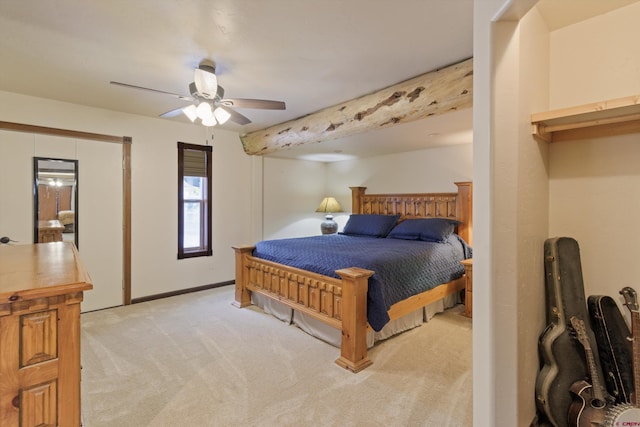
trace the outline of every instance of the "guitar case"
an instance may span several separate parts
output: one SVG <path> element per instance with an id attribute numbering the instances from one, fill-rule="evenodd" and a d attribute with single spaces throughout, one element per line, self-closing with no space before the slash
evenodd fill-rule
<path id="1" fill-rule="evenodd" d="M 555 237 L 545 240 L 544 247 L 545 289 L 547 326 L 539 337 L 538 346 L 541 367 L 537 377 L 535 387 L 537 408 L 540 415 L 555 427 L 568 427 L 568 411 L 573 399 L 569 390 L 574 382 L 588 378 L 588 368 L 584 348 L 571 332 L 570 319 L 573 315 L 583 320 L 589 341 L 595 344 L 595 336 L 591 327 L 584 290 L 578 242 L 571 237 Z M 597 352 L 593 352 L 599 370 L 600 364 Z"/>
<path id="2" fill-rule="evenodd" d="M 614 398 L 616 403 L 631 403 L 630 393 L 634 391 L 633 374 L 633 356 L 630 330 L 618 306 L 612 297 L 601 295 L 588 296 L 588 308 L 597 344 L 598 351 L 604 376 L 604 381 L 608 392 Z"/>

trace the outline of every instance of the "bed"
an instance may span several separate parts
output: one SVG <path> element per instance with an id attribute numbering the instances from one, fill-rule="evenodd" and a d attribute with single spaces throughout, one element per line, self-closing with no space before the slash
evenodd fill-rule
<path id="1" fill-rule="evenodd" d="M 376 282 L 377 272 L 362 266 L 361 260 L 354 260 L 354 265 L 341 267 L 332 273 L 301 264 L 294 266 L 264 258 L 266 254 L 261 253 L 263 241 L 255 245 L 234 246 L 236 259 L 235 306 L 243 308 L 252 304 L 252 293 L 280 303 L 317 322 L 340 331 L 340 356 L 335 362 L 340 366 L 354 372 L 358 372 L 373 364 L 367 355 L 367 331 L 374 325 L 378 328 L 386 319 L 372 319 L 370 315 L 375 310 L 380 317 L 380 307 L 373 309 L 368 294 L 371 284 Z M 472 245 L 472 182 L 457 182 L 457 193 L 371 194 L 366 194 L 366 187 L 352 187 L 352 216 L 396 215 L 400 223 L 406 223 L 423 218 L 440 218 L 456 221 L 456 232 L 463 242 Z M 459 295 L 465 284 L 465 277 L 461 276 L 440 284 L 430 285 L 431 289 L 406 296 L 383 309 L 387 318 L 391 320 L 398 319 L 430 304 L 452 295 Z M 333 249 L 345 236 L 335 235 L 331 236 L 316 236 L 321 238 L 328 237 L 323 243 Z"/>
<path id="2" fill-rule="evenodd" d="M 73 233 L 75 230 L 75 212 L 70 210 L 61 210 L 58 214 L 58 219 L 64 227 L 64 233 Z"/>

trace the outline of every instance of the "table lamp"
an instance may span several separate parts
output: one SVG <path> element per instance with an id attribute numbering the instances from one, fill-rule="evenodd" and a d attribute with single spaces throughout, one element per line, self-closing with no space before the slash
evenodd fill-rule
<path id="1" fill-rule="evenodd" d="M 315 211 L 325 213 L 325 220 L 321 224 L 321 230 L 322 234 L 332 234 L 336 233 L 338 229 L 338 225 L 333 219 L 332 213 L 339 212 L 343 212 L 343 209 L 339 202 L 333 197 L 325 197 L 322 201 L 320 205 Z"/>

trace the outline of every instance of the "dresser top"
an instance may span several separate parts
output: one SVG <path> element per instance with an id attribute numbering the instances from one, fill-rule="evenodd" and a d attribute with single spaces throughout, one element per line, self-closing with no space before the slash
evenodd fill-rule
<path id="1" fill-rule="evenodd" d="M 67 242 L 57 242 L 26 245 L 0 245 L 0 304 L 26 299 L 40 298 L 92 289 L 91 279 L 84 266 L 73 243 Z"/>

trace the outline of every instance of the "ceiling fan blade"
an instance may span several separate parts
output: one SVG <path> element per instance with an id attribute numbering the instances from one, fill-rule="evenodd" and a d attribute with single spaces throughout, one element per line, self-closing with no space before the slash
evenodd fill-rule
<path id="1" fill-rule="evenodd" d="M 115 81 L 110 81 L 110 84 L 135 89 L 155 92 L 173 96 L 183 100 L 190 101 L 194 101 L 194 98 L 190 96 L 178 94 L 170 92 L 149 88 L 143 87 Z"/>
<path id="2" fill-rule="evenodd" d="M 175 117 L 182 113 L 184 107 L 180 107 L 166 112 L 160 115 L 159 117 L 166 118 L 170 118 Z"/>
<path id="3" fill-rule="evenodd" d="M 224 106 L 218 106 L 223 109 L 230 114 L 230 116 L 229 120 L 230 120 L 240 125 L 245 125 L 251 123 L 251 120 L 245 116 L 229 108 L 225 108 Z"/>
<path id="4" fill-rule="evenodd" d="M 285 110 L 286 108 L 285 102 L 279 101 L 256 99 L 234 98 L 227 98 L 220 100 L 220 103 L 226 106 L 232 107 L 243 108 L 264 109 L 281 110 Z"/>

